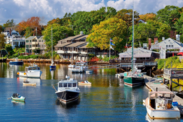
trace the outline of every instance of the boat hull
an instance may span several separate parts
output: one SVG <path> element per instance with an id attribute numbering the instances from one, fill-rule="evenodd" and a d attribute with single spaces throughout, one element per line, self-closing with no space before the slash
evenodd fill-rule
<path id="1" fill-rule="evenodd" d="M 19 76 L 22 77 L 36 78 L 40 78 L 41 77 L 42 71 L 34 71 L 30 72 L 19 72 Z"/>
<path id="2" fill-rule="evenodd" d="M 10 64 L 8 65 L 23 65 L 23 61 L 12 61 L 8 63 Z"/>
<path id="3" fill-rule="evenodd" d="M 178 106 L 173 106 L 173 109 L 167 110 L 156 110 L 151 108 L 148 104 L 149 99 L 147 97 L 146 102 L 146 107 L 147 113 L 149 117 L 149 118 L 154 119 L 180 119 L 180 112 L 178 108 L 176 107 Z"/>
<path id="4" fill-rule="evenodd" d="M 144 79 L 143 77 L 126 77 L 125 75 L 124 79 L 124 83 L 125 85 L 133 88 L 133 87 L 137 87 L 142 86 L 145 84 Z"/>
<path id="5" fill-rule="evenodd" d="M 21 98 L 16 98 L 12 97 L 12 100 L 16 101 L 20 101 L 24 102 L 25 101 L 25 97 Z"/>
<path id="6" fill-rule="evenodd" d="M 91 83 L 85 83 L 79 82 L 78 85 L 83 86 L 91 86 Z"/>
<path id="7" fill-rule="evenodd" d="M 74 101 L 78 100 L 79 96 L 79 92 L 67 91 L 63 91 L 61 92 L 56 92 L 57 97 L 61 103 L 66 104 L 74 102 Z"/>
<path id="8" fill-rule="evenodd" d="M 36 83 L 23 83 L 23 86 L 36 86 Z"/>
<path id="9" fill-rule="evenodd" d="M 56 69 L 56 66 L 52 65 L 54 66 L 50 66 L 50 69 Z"/>

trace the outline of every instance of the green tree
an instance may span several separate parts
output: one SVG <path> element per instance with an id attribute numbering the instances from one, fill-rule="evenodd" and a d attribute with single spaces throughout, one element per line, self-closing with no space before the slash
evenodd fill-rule
<path id="1" fill-rule="evenodd" d="M 3 49 L 5 47 L 5 43 L 4 34 L 0 34 L 0 49 Z"/>
<path id="2" fill-rule="evenodd" d="M 89 34 L 87 38 L 88 44 L 87 46 L 90 47 L 97 47 L 101 49 L 101 50 L 105 49 L 109 49 L 109 44 L 110 38 L 112 39 L 114 44 L 115 44 L 114 49 L 118 51 L 121 51 L 125 44 L 126 43 L 125 38 L 126 33 L 125 33 L 127 28 L 126 23 L 124 20 L 116 18 L 110 18 L 106 20 L 101 22 L 100 23 L 99 25 L 95 25 L 93 26 L 91 34 Z"/>
<path id="3" fill-rule="evenodd" d="M 1 24 L 0 27 L 0 33 L 4 31 L 4 28 Z"/>
<path id="4" fill-rule="evenodd" d="M 87 12 L 83 11 L 79 11 L 75 13 L 71 16 L 71 21 L 73 25 L 74 31 L 74 33 L 75 35 L 80 33 L 80 31 L 83 31 L 84 34 L 89 34 L 91 30 L 93 25 L 98 24 L 102 21 L 115 15 L 116 14 L 116 10 L 115 9 L 111 7 L 107 7 L 107 12 L 105 11 L 106 9 L 105 7 L 101 7 L 103 8 L 98 9 L 100 10 Z"/>
<path id="5" fill-rule="evenodd" d="M 182 11 L 180 18 L 175 22 L 175 26 L 176 32 L 180 33 L 178 34 L 183 34 L 183 13 Z"/>
<path id="6" fill-rule="evenodd" d="M 15 26 L 14 20 L 12 19 L 10 20 L 6 20 L 8 21 L 4 24 L 2 25 L 6 28 L 7 27 L 9 27 Z"/>
<path id="7" fill-rule="evenodd" d="M 61 25 L 54 23 L 56 24 L 48 25 L 47 28 L 43 31 L 43 35 L 46 42 L 45 41 L 47 49 L 47 50 L 51 50 L 51 29 L 52 27 L 53 39 L 53 46 L 55 46 L 59 40 L 64 38 L 68 36 L 72 36 L 73 34 L 73 30 L 70 28 L 65 26 L 61 26 Z"/>
<path id="8" fill-rule="evenodd" d="M 30 35 L 31 37 L 33 33 L 32 32 L 32 28 L 28 27 L 27 26 L 25 33 L 25 37 L 28 38 Z"/>
<path id="9" fill-rule="evenodd" d="M 168 6 L 170 5 L 166 6 L 165 8 L 161 9 L 157 12 L 157 17 L 156 15 L 157 20 L 163 23 L 169 24 L 169 25 L 171 28 L 171 30 L 175 30 L 174 25 L 174 23 L 178 20 L 179 16 L 180 18 L 179 7 L 175 6 Z"/>

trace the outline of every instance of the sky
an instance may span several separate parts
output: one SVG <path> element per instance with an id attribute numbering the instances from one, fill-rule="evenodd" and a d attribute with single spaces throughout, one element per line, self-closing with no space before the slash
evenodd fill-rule
<path id="1" fill-rule="evenodd" d="M 151 13 L 155 13 L 159 10 L 163 8 L 167 5 L 172 5 L 180 7 L 183 7 L 183 0 L 5 0 L 0 0 L 0 25 L 1 25 L 10 19 L 14 19 L 15 23 L 17 24 L 23 20 L 27 20 L 29 18 L 33 16 L 37 16 L 41 18 L 41 23 L 45 25 L 49 21 L 53 19 L 54 18 L 62 18 L 66 12 L 69 13 L 74 13 L 78 11 L 85 11 L 98 10 L 99 8 L 109 6 L 115 8 L 117 11 L 125 8 L 126 9 L 132 9 L 133 7 L 133 1 L 134 1 L 134 10 L 138 12 L 140 14 Z"/>

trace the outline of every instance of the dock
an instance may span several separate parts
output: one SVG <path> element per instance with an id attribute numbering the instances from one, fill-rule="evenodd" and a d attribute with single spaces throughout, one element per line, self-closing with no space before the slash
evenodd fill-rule
<path id="1" fill-rule="evenodd" d="M 156 78 L 153 78 L 149 76 L 145 75 L 144 74 L 145 84 L 146 86 L 153 91 L 157 91 L 156 90 L 157 87 L 158 91 L 164 91 L 171 92 L 171 90 L 169 90 L 167 85 L 162 82 L 161 84 L 161 82 L 156 80 Z M 176 95 L 175 96 L 173 100 L 175 103 L 175 101 L 178 102 L 178 107 L 180 111 L 181 117 L 183 117 L 183 99 Z"/>

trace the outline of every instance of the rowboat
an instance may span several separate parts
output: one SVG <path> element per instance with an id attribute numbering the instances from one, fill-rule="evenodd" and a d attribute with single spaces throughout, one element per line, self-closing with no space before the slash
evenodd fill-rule
<path id="1" fill-rule="evenodd" d="M 36 86 L 36 83 L 23 82 L 23 86 Z"/>
<path id="2" fill-rule="evenodd" d="M 21 96 L 17 93 L 14 93 L 11 97 L 12 100 L 17 101 L 25 101 L 25 97 Z"/>
<path id="3" fill-rule="evenodd" d="M 91 82 L 87 81 L 81 81 L 83 82 L 79 82 L 78 85 L 84 85 L 91 86 Z"/>

